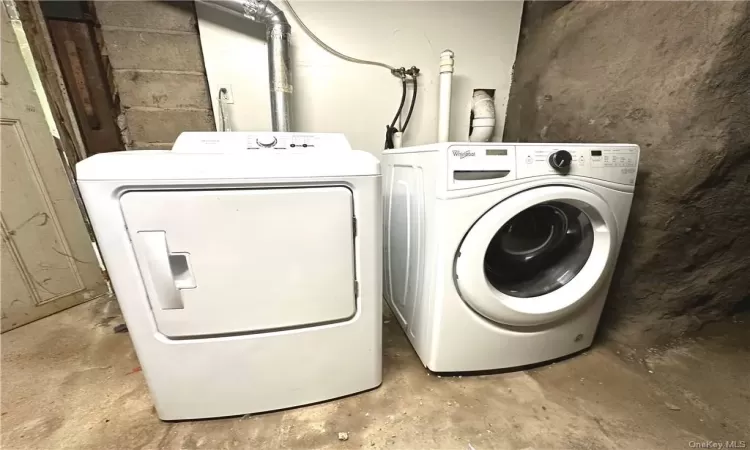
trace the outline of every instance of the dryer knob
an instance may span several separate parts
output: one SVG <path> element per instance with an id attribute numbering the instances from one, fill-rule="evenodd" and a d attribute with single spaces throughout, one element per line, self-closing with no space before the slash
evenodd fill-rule
<path id="1" fill-rule="evenodd" d="M 549 158 L 549 163 L 554 170 L 560 171 L 564 171 L 570 168 L 572 160 L 572 156 L 571 153 L 565 150 L 559 150 L 552 153 Z"/>

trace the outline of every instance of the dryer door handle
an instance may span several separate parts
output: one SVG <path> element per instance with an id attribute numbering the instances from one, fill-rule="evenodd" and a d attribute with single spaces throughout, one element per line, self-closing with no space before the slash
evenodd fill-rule
<path id="1" fill-rule="evenodd" d="M 170 264 L 166 235 L 165 231 L 138 231 L 137 238 L 133 243 L 148 295 L 151 300 L 152 308 L 159 306 L 163 310 L 178 309 L 183 309 L 184 307 L 180 293 L 176 286 Z"/>

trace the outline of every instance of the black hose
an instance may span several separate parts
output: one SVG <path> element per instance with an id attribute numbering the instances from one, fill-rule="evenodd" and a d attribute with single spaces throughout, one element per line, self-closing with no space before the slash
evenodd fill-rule
<path id="1" fill-rule="evenodd" d="M 401 132 L 405 132 L 409 123 L 416 102 L 418 85 L 417 82 L 417 74 L 412 75 L 413 85 L 413 93 L 410 107 L 405 121 L 402 128 Z"/>
<path id="2" fill-rule="evenodd" d="M 402 110 L 405 103 L 406 93 L 406 82 L 405 78 L 402 78 L 402 93 L 400 103 L 397 111 L 390 126 L 391 128 L 395 128 L 395 125 L 400 115 Z"/>
<path id="3" fill-rule="evenodd" d="M 386 135 L 384 147 L 386 149 L 390 149 L 394 148 L 393 136 L 398 130 L 395 126 L 397 121 L 400 116 L 405 102 L 406 94 L 406 81 L 405 77 L 402 77 L 402 93 L 400 103 L 397 111 L 390 125 L 391 126 L 386 126 Z"/>

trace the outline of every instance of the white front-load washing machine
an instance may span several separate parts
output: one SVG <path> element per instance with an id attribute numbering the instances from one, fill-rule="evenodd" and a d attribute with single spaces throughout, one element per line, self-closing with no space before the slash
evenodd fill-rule
<path id="1" fill-rule="evenodd" d="M 177 141 L 173 151 L 130 151 L 95 155 L 77 164 L 78 184 L 106 266 L 160 419 L 171 420 L 230 416 L 286 408 L 335 398 L 377 387 L 381 382 L 382 205 L 379 161 L 367 152 L 353 151 L 342 135 L 287 133 L 185 133 Z"/>
<path id="2" fill-rule="evenodd" d="M 426 368 L 436 372 L 462 372 L 501 369 L 533 364 L 575 353 L 590 346 L 602 311 L 624 233 L 632 201 L 640 150 L 637 145 L 469 143 L 443 143 L 384 151 L 382 159 L 384 178 L 384 296 Z"/>

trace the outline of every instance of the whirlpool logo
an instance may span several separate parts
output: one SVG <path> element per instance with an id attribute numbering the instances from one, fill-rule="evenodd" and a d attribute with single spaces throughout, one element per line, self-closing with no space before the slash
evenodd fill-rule
<path id="1" fill-rule="evenodd" d="M 467 157 L 471 157 L 475 156 L 475 152 L 471 150 L 459 151 L 461 150 L 453 150 L 452 153 L 454 157 L 458 157 L 461 159 L 463 159 Z"/>

